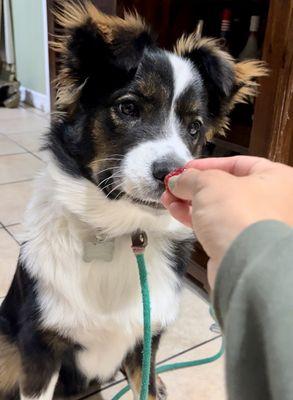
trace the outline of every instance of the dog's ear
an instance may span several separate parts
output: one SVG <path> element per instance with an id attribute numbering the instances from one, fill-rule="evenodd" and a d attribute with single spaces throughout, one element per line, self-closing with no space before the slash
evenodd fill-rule
<path id="1" fill-rule="evenodd" d="M 239 62 L 236 62 L 230 54 L 223 50 L 220 41 L 212 38 L 200 38 L 194 34 L 187 36 L 182 36 L 178 41 L 175 47 L 175 53 L 190 60 L 201 76 L 208 95 L 208 105 L 209 115 L 214 124 L 214 130 L 222 134 L 228 126 L 228 120 L 227 116 L 236 103 L 247 101 L 249 97 L 256 95 L 258 85 L 255 79 L 267 75 L 267 70 L 263 62 L 255 60 Z"/>
<path id="2" fill-rule="evenodd" d="M 79 96 L 83 87 L 95 84 L 97 91 L 110 90 L 131 75 L 136 69 L 146 47 L 153 45 L 153 37 L 149 29 L 137 14 L 126 14 L 124 19 L 114 16 L 109 16 L 101 12 L 88 0 L 82 2 L 73 0 L 57 0 L 54 12 L 58 24 L 65 30 L 62 35 L 56 37 L 56 41 L 51 43 L 53 50 L 59 52 L 61 65 L 58 81 L 57 105 L 62 109 L 75 102 Z"/>

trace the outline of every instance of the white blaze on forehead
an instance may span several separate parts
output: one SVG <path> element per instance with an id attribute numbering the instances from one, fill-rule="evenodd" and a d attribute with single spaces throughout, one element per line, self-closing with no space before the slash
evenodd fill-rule
<path id="1" fill-rule="evenodd" d="M 152 167 L 154 162 L 167 160 L 171 157 L 181 166 L 191 159 L 192 155 L 184 139 L 184 135 L 181 131 L 180 122 L 175 112 L 176 99 L 191 85 L 196 84 L 199 80 L 199 75 L 197 70 L 193 69 L 191 62 L 171 53 L 167 52 L 166 53 L 172 67 L 173 75 L 174 94 L 172 101 L 172 105 L 163 125 L 158 127 L 158 138 L 147 140 L 132 147 L 132 149 L 126 154 L 122 163 L 122 174 L 124 181 L 123 187 L 124 191 L 136 197 L 144 199 L 148 199 L 149 194 L 148 189 L 156 187 L 157 183 L 152 172 Z"/>
<path id="2" fill-rule="evenodd" d="M 174 99 L 178 98 L 178 97 L 188 86 L 194 82 L 196 77 L 197 77 L 190 61 L 182 58 L 172 53 L 167 53 L 167 55 L 171 64 L 173 70 L 174 88 Z"/>

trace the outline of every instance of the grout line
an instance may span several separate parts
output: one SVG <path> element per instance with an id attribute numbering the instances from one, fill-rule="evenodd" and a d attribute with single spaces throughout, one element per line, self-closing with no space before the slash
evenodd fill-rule
<path id="1" fill-rule="evenodd" d="M 23 103 L 20 103 L 18 108 L 24 110 L 29 113 L 37 116 L 41 118 L 46 119 L 46 117 L 45 116 L 40 114 L 41 113 L 42 113 L 42 111 L 37 109 L 32 106 L 26 107 L 23 105 L 26 103 L 21 102 Z M 45 115 L 50 115 L 50 113 L 47 113 L 43 112 Z M 39 110 L 38 111 L 36 112 L 31 109 Z M 4 119 L 8 119 L 10 118 L 6 118 Z M 40 111 L 40 113 L 38 112 L 39 111 Z"/>
<path id="2" fill-rule="evenodd" d="M 0 155 L 2 156 L 13 156 L 19 154 L 26 154 L 28 151 L 26 148 L 19 144 L 14 140 L 11 139 L 11 141 L 12 141 L 16 144 L 22 149 L 25 151 L 22 153 L 17 153 Z"/>
<path id="3" fill-rule="evenodd" d="M 31 133 L 35 134 L 37 133 L 41 134 L 45 134 L 47 131 L 47 127 L 45 128 L 41 128 L 33 127 L 32 129 L 28 129 L 24 131 L 16 131 L 14 130 L 7 132 L 7 130 L 5 131 L 0 131 L 0 134 L 5 136 L 11 139 L 12 141 L 11 135 L 13 135 L 19 137 L 23 137 Z M 0 120 L 1 122 L 1 117 Z"/>
<path id="4" fill-rule="evenodd" d="M 175 354 L 155 364 L 158 366 L 164 363 L 180 356 L 190 351 L 200 347 L 205 346 L 204 345 L 214 341 L 221 337 L 223 335 L 218 335 L 214 337 L 201 343 L 191 347 L 185 350 Z M 78 398 L 78 400 L 84 400 L 96 394 L 103 392 L 103 391 L 119 384 L 125 381 L 126 383 L 126 378 L 125 378 L 114 382 L 90 393 L 85 395 L 82 397 Z"/>
<path id="5" fill-rule="evenodd" d="M 44 160 L 43 160 L 34 153 L 32 151 L 28 150 L 27 149 L 27 153 L 28 153 L 39 160 L 43 162 L 41 163 L 45 163 Z M 41 151 L 39 150 L 41 149 L 37 150 L 37 151 Z"/>
<path id="6" fill-rule="evenodd" d="M 198 348 L 216 340 L 223 336 L 220 334 L 216 336 L 201 343 L 191 347 L 178 353 L 163 360 L 157 363 L 156 365 L 160 365 L 164 363 L 180 356 L 187 353 L 188 352 Z"/>
<path id="7" fill-rule="evenodd" d="M 5 226 L 7 228 L 15 226 L 21 224 L 20 221 L 19 223 L 15 223 L 6 225 L 3 224 L 3 226 Z M 0 224 L 2 225 L 1 222 Z"/>
<path id="8" fill-rule="evenodd" d="M 11 236 L 18 245 L 20 245 L 20 244 L 11 232 L 3 225 L 4 230 Z"/>
<path id="9" fill-rule="evenodd" d="M 0 134 L 3 135 L 8 136 L 6 137 L 10 138 L 10 135 L 16 135 L 21 137 L 22 136 L 32 133 L 37 133 L 44 134 L 49 131 L 47 130 L 50 128 L 50 124 L 47 125 L 49 126 L 41 127 L 34 127 L 30 129 L 28 127 L 26 130 L 22 131 L 14 130 L 7 132 L 7 130 L 5 131 L 0 130 Z M 12 137 L 11 140 L 13 140 Z M 0 120 L 1 122 L 1 117 Z"/>
<path id="10" fill-rule="evenodd" d="M 31 153 L 32 155 L 44 163 L 45 163 L 45 161 L 35 153 Z"/>
<path id="11" fill-rule="evenodd" d="M 17 141 L 11 138 L 6 134 L 4 134 L 4 135 L 16 144 L 21 148 L 25 150 L 25 153 L 27 153 L 35 157 L 44 163 L 46 162 L 43 160 L 30 150 L 25 147 L 17 142 Z M 40 146 L 38 150 L 35 151 L 40 151 L 41 147 L 42 147 L 40 142 Z M 41 132 L 40 134 L 40 139 L 43 134 Z M 20 154 L 25 154 L 23 153 L 17 153 Z"/>
<path id="12" fill-rule="evenodd" d="M 11 156 L 26 154 L 28 151 L 22 147 L 21 146 L 22 150 L 26 150 L 25 151 L 16 153 L 2 154 L 0 154 L 0 157 Z"/>
<path id="13" fill-rule="evenodd" d="M 38 116 L 41 118 L 43 118 L 47 120 L 48 119 L 44 116 L 39 114 L 39 112 L 36 112 L 32 110 L 32 108 L 36 109 L 34 107 L 30 107 L 26 108 L 22 106 L 19 107 L 27 111 L 28 112 Z M 50 116 L 50 113 L 43 113 L 46 115 Z M 43 111 L 39 110 L 37 110 L 41 112 Z"/>
<path id="14" fill-rule="evenodd" d="M 119 384 L 123 382 L 126 382 L 126 378 L 124 378 L 117 381 L 115 381 L 99 389 L 95 390 L 92 392 L 87 394 L 82 397 L 81 397 L 76 400 L 84 400 L 96 394 L 103 392 L 103 391 L 108 389 Z"/>
<path id="15" fill-rule="evenodd" d="M 0 183 L 0 186 L 8 185 L 13 184 L 25 182 L 33 181 L 33 176 L 32 178 L 24 179 L 25 180 L 14 181 L 10 182 Z"/>

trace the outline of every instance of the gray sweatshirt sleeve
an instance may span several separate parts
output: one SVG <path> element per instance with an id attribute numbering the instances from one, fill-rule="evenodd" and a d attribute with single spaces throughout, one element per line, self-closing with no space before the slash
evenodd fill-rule
<path id="1" fill-rule="evenodd" d="M 293 400 L 293 229 L 279 221 L 262 221 L 247 228 L 232 244 L 221 264 L 217 278 L 214 294 L 214 306 L 217 318 L 224 332 L 226 353 L 226 375 L 228 396 L 229 400 Z"/>

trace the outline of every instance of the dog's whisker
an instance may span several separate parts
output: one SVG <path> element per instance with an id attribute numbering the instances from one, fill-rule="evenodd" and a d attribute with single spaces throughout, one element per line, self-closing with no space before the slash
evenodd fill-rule
<path id="1" fill-rule="evenodd" d="M 102 170 L 96 173 L 96 175 L 99 175 L 109 170 L 115 169 L 119 169 L 121 167 L 115 166 L 113 167 L 109 167 Z"/>
<path id="2" fill-rule="evenodd" d="M 114 200 L 118 199 L 116 198 L 119 197 L 122 192 L 123 194 L 123 191 L 120 191 L 114 199 Z M 121 185 L 125 184 L 125 179 L 122 179 Z"/>
<path id="3" fill-rule="evenodd" d="M 112 186 L 114 184 L 112 182 L 104 186 L 98 186 L 98 188 L 103 190 L 107 189 L 107 188 Z"/>
<path id="4" fill-rule="evenodd" d="M 114 174 L 112 175 L 109 177 L 108 177 L 98 184 L 100 185 L 96 186 L 99 188 L 104 189 L 114 184 L 112 183 L 114 182 L 111 182 L 105 186 L 102 187 L 102 184 L 108 180 L 109 180 L 113 178 L 117 178 L 122 177 L 118 174 Z"/>
<path id="5" fill-rule="evenodd" d="M 120 170 L 116 171 L 112 174 L 101 181 L 97 186 L 98 189 L 104 189 L 112 185 L 114 183 L 112 182 L 109 184 L 105 186 L 103 186 L 103 183 L 108 181 L 109 180 L 113 178 L 118 178 L 122 177 L 120 171 L 118 171 Z"/>
<path id="6" fill-rule="evenodd" d="M 118 200 L 116 199 L 123 193 L 122 189 L 117 195 L 118 196 L 115 196 L 114 200 Z"/>
<path id="7" fill-rule="evenodd" d="M 124 191 L 120 191 L 116 196 L 114 199 L 114 200 L 118 200 L 117 199 L 123 192 Z"/>
<path id="8" fill-rule="evenodd" d="M 123 156 L 116 157 L 112 156 L 104 158 L 101 159 L 98 159 L 98 162 L 107 161 L 113 161 L 111 160 L 117 161 L 121 161 L 123 158 Z"/>
<path id="9" fill-rule="evenodd" d="M 112 183 L 112 181 L 109 185 L 102 187 L 103 183 L 112 178 L 112 176 L 111 176 L 109 177 L 108 177 L 102 181 L 101 181 L 97 187 L 99 189 L 103 189 L 111 185 Z"/>
<path id="10" fill-rule="evenodd" d="M 116 158 L 114 157 L 119 158 L 123 158 L 123 155 L 122 154 L 114 153 L 115 154 L 111 154 L 107 157 L 106 157 L 98 160 L 105 160 L 111 158 Z"/>
<path id="11" fill-rule="evenodd" d="M 123 185 L 124 182 L 122 182 L 120 183 L 113 188 L 107 195 L 106 198 L 108 198 L 112 192 L 113 192 L 119 188 L 119 187 Z"/>
<path id="12" fill-rule="evenodd" d="M 99 188 L 104 190 L 113 185 L 113 182 L 110 183 L 105 186 L 101 187 Z"/>
<path id="13" fill-rule="evenodd" d="M 109 156 L 111 157 L 115 156 L 122 157 L 123 159 L 124 155 L 120 153 L 114 153 Z"/>

